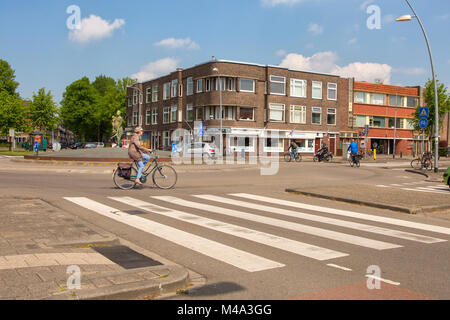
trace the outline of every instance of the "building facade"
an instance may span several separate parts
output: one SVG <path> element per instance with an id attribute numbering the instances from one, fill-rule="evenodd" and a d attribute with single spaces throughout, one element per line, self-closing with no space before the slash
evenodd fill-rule
<path id="1" fill-rule="evenodd" d="M 342 144 L 340 140 L 340 132 L 348 128 L 349 116 L 349 85 L 353 81 L 335 75 L 293 70 L 276 66 L 267 66 L 249 63 L 217 60 L 212 61 L 186 69 L 179 69 L 168 75 L 146 82 L 137 84 L 134 88 L 128 88 L 127 95 L 126 131 L 129 136 L 135 127 L 140 126 L 144 127 L 143 145 L 157 149 L 171 150 L 171 133 L 178 128 L 183 128 L 194 133 L 194 121 L 200 121 L 209 132 L 220 132 L 221 125 L 225 135 L 224 146 L 240 153 L 244 148 L 246 152 L 286 152 L 292 139 L 297 141 L 301 153 L 315 153 L 320 147 L 322 142 L 326 143 L 334 154 L 342 154 Z M 271 132 L 278 132 L 279 140 L 273 145 L 272 140 L 267 138 Z M 264 150 L 260 150 L 260 143 Z"/>
<path id="2" fill-rule="evenodd" d="M 421 152 L 422 139 L 421 134 L 415 131 L 409 120 L 413 118 L 417 107 L 423 104 L 423 96 L 421 87 L 405 87 L 373 83 L 355 81 L 351 93 L 353 96 L 353 103 L 351 109 L 349 109 L 351 134 L 358 137 L 360 145 L 363 149 L 376 149 L 378 154 L 393 154 L 395 149 L 395 155 L 409 155 L 416 154 Z"/>

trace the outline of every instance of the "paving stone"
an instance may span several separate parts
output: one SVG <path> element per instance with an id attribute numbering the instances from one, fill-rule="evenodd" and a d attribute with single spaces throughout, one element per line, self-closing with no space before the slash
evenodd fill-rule
<path id="1" fill-rule="evenodd" d="M 6 299 L 10 298 L 11 299 L 15 299 L 19 297 L 30 297 L 32 293 L 28 290 L 26 286 L 8 286 L 2 287 L 4 286 L 0 287 L 0 299 Z"/>
<path id="2" fill-rule="evenodd" d="M 28 290 L 30 291 L 31 295 L 40 295 L 44 293 L 48 294 L 46 295 L 51 295 L 56 293 L 60 293 L 61 291 L 56 282 L 54 281 L 50 281 L 52 282 L 44 282 L 32 284 L 28 285 Z"/>
<path id="3" fill-rule="evenodd" d="M 107 279 L 105 278 L 98 278 L 96 279 L 90 279 L 90 280 L 93 284 L 95 287 L 100 288 L 111 286 L 114 284 Z"/>
<path id="4" fill-rule="evenodd" d="M 136 282 L 142 280 L 141 278 L 134 275 L 120 275 L 116 276 L 111 276 L 106 278 L 114 284 L 122 284 Z"/>

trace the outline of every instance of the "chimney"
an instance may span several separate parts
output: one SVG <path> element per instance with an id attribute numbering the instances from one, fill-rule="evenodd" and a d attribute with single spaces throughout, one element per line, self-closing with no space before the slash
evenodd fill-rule
<path id="1" fill-rule="evenodd" d="M 216 60 L 215 56 L 212 56 L 212 61 L 216 61 Z"/>

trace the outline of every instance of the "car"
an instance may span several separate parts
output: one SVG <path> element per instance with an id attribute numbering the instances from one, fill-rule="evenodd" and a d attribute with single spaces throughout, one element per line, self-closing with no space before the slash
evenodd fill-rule
<path id="1" fill-rule="evenodd" d="M 444 180 L 445 184 L 449 186 L 450 188 L 450 167 L 448 167 L 443 176 L 444 178 Z"/>
<path id="2" fill-rule="evenodd" d="M 67 141 L 62 141 L 60 142 L 61 148 L 61 149 L 65 149 L 69 148 L 69 143 L 68 145 Z"/>
<path id="3" fill-rule="evenodd" d="M 96 145 L 97 143 L 97 148 L 104 148 L 105 146 L 103 142 L 97 142 Z"/>
<path id="4" fill-rule="evenodd" d="M 83 148 L 83 143 L 81 142 L 78 142 L 74 143 L 71 147 L 71 149 L 76 149 Z"/>
<path id="5" fill-rule="evenodd" d="M 217 147 L 214 144 L 210 143 L 200 142 L 196 142 L 198 143 L 194 143 L 188 144 L 186 152 L 189 154 L 193 155 L 198 154 L 202 154 L 202 156 L 205 156 L 213 160 L 216 156 L 216 151 Z"/>
<path id="6" fill-rule="evenodd" d="M 86 142 L 83 148 L 85 149 L 96 148 L 97 148 L 97 144 L 94 142 Z"/>

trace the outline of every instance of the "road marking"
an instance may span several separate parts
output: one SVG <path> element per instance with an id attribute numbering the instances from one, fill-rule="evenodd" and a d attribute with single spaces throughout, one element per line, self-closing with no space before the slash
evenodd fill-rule
<path id="1" fill-rule="evenodd" d="M 80 206 L 90 210 L 114 220 L 128 225 L 166 240 L 226 263 L 249 272 L 254 272 L 283 267 L 286 265 L 239 250 L 208 239 L 203 238 L 144 218 L 128 214 L 84 197 L 73 198 L 67 197 L 65 199 Z"/>
<path id="2" fill-rule="evenodd" d="M 410 188 L 402 188 L 402 190 L 411 191 L 422 192 L 427 193 L 444 194 L 449 194 L 444 192 L 434 190 L 426 189 L 422 189 L 418 188 L 414 189 Z"/>
<path id="3" fill-rule="evenodd" d="M 399 282 L 395 282 L 390 280 L 385 279 L 372 275 L 366 275 L 367 278 L 372 278 L 379 281 L 387 283 L 392 285 L 399 286 L 400 284 Z"/>
<path id="4" fill-rule="evenodd" d="M 378 185 L 375 187 L 388 188 L 388 186 L 382 185 Z"/>
<path id="5" fill-rule="evenodd" d="M 339 269 L 346 271 L 352 271 L 352 269 L 351 269 L 337 265 L 333 264 L 327 264 L 327 266 Z"/>
<path id="6" fill-rule="evenodd" d="M 229 194 L 233 196 L 277 204 L 287 206 L 304 209 L 324 212 L 332 214 L 350 217 L 372 221 L 395 225 L 428 231 L 450 235 L 450 228 L 443 227 L 419 223 L 403 220 L 372 215 L 359 213 L 350 211 L 305 204 L 303 203 L 289 201 L 277 199 L 261 196 L 243 193 L 239 193 L 235 194 Z M 415 190 L 414 188 L 409 190 Z"/>
<path id="7" fill-rule="evenodd" d="M 411 233 L 395 230 L 359 223 L 341 220 L 294 211 L 288 210 L 267 206 L 226 198 L 214 196 L 197 196 L 197 197 L 222 203 L 245 207 L 267 212 L 274 213 L 286 216 L 319 222 L 367 232 L 403 239 L 425 243 L 430 243 L 445 242 L 446 240 L 429 237 Z"/>
<path id="8" fill-rule="evenodd" d="M 385 242 L 365 238 L 324 229 L 309 226 L 277 219 L 262 216 L 215 206 L 194 202 L 183 200 L 175 197 L 165 196 L 154 196 L 153 198 L 182 206 L 208 211 L 247 220 L 269 225 L 313 235 L 316 236 L 352 244 L 378 250 L 383 250 L 403 247 L 402 246 Z M 207 196 L 195 196 L 197 197 L 209 200 L 213 199 L 214 196 Z"/>
<path id="9" fill-rule="evenodd" d="M 158 206 L 153 204 L 129 197 L 109 197 L 109 198 L 145 211 L 154 213 L 169 217 L 206 228 L 235 236 L 293 253 L 321 261 L 347 256 L 347 254 L 316 246 L 280 237 L 275 235 L 257 231 L 236 225 L 230 224 L 180 211 Z"/>

